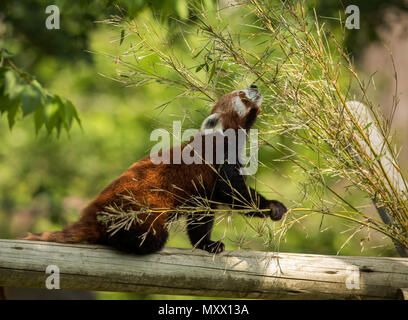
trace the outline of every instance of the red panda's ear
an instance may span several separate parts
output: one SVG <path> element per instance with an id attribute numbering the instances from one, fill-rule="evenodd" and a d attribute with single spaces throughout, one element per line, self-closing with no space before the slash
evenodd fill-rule
<path id="1" fill-rule="evenodd" d="M 212 133 L 216 131 L 223 131 L 223 127 L 222 120 L 220 116 L 220 114 L 216 113 L 210 115 L 203 121 L 201 126 L 200 131 L 203 134 Z"/>

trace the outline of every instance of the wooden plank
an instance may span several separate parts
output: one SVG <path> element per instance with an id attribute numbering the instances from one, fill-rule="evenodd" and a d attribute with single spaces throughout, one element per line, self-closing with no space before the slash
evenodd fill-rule
<path id="1" fill-rule="evenodd" d="M 141 256 L 122 253 L 104 246 L 63 244 L 16 240 L 0 240 L 0 286 L 45 288 L 46 279 L 51 275 L 46 273 L 47 266 L 56 265 L 60 271 L 60 289 L 134 292 L 147 294 L 151 293 L 263 299 L 367 299 L 384 298 L 395 299 L 399 297 L 399 289 L 408 287 L 408 259 L 404 258 L 327 256 L 323 255 L 259 252 L 228 251 L 215 256 L 199 250 L 167 248 L 156 254 Z"/>
<path id="2" fill-rule="evenodd" d="M 408 300 L 408 288 L 400 288 L 398 291 L 398 298 L 402 300 Z"/>
<path id="3" fill-rule="evenodd" d="M 6 300 L 6 295 L 5 288 L 0 286 L 0 300 Z"/>

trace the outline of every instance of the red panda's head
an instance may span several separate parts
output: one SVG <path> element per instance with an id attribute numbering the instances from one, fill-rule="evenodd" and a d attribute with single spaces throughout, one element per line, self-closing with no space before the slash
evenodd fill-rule
<path id="1" fill-rule="evenodd" d="M 262 95 L 260 94 L 256 85 L 252 85 L 248 88 L 240 90 L 236 90 L 221 97 L 214 105 L 210 116 L 205 119 L 201 127 L 201 131 L 208 130 L 208 129 L 216 131 L 217 130 L 224 131 L 228 129 L 243 129 L 250 130 L 261 110 L 260 106 L 262 102 Z"/>

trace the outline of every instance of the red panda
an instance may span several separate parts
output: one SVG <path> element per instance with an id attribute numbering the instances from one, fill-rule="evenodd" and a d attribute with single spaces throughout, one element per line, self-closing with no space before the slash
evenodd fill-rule
<path id="1" fill-rule="evenodd" d="M 109 245 L 123 251 L 139 254 L 153 253 L 163 248 L 168 237 L 168 224 L 172 217 L 171 213 L 165 211 L 156 213 L 139 213 L 139 219 L 127 230 L 121 229 L 115 233 L 109 233 L 106 226 L 98 220 L 98 215 L 108 207 L 117 205 L 124 211 L 139 211 L 142 205 L 152 208 L 177 208 L 195 197 L 202 197 L 217 203 L 228 204 L 238 208 L 243 206 L 236 198 L 242 198 L 243 202 L 253 203 L 260 209 L 271 209 L 264 211 L 256 211 L 245 214 L 261 217 L 269 217 L 274 220 L 278 220 L 288 211 L 280 201 L 268 200 L 246 185 L 244 176 L 240 174 L 241 162 L 229 163 L 225 155 L 223 164 L 194 163 L 188 164 L 183 162 L 176 164 L 171 161 L 167 163 L 154 164 L 150 155 L 134 164 L 125 172 L 105 188 L 83 211 L 79 220 L 61 231 L 45 232 L 38 234 L 30 233 L 23 239 L 68 243 L 88 242 Z M 237 130 L 250 130 L 261 110 L 262 96 L 254 84 L 246 89 L 234 91 L 223 96 L 215 103 L 210 114 L 202 124 L 199 139 L 205 139 L 207 130 L 223 132 L 228 129 Z M 218 253 L 224 251 L 224 243 L 210 240 L 214 214 L 201 215 L 192 213 L 187 216 L 187 231 L 191 244 L 196 247 L 211 253 Z M 122 196 L 132 194 L 136 201 L 126 202 Z M 225 154 L 232 146 L 225 141 Z M 181 150 L 185 149 L 189 144 L 181 145 Z"/>

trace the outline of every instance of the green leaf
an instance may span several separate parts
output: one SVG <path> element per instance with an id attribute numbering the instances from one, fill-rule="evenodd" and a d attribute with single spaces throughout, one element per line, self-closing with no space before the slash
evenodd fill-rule
<path id="1" fill-rule="evenodd" d="M 7 110 L 10 103 L 10 98 L 9 100 L 8 96 L 2 95 L 0 95 L 0 116 L 3 113 Z"/>
<path id="2" fill-rule="evenodd" d="M 23 86 L 19 84 L 19 78 L 17 74 L 13 71 L 9 70 L 5 72 L 4 77 L 4 82 L 5 88 L 4 93 L 10 97 L 10 99 L 14 99 L 18 97 L 23 89 Z"/>
<path id="3" fill-rule="evenodd" d="M 13 56 L 15 54 L 10 53 L 7 49 L 3 48 L 1 48 L 0 51 L 0 58 L 9 58 Z"/>
<path id="4" fill-rule="evenodd" d="M 212 65 L 210 73 L 208 82 L 210 82 L 213 77 L 215 73 L 216 67 L 216 63 L 215 61 Z"/>
<path id="5" fill-rule="evenodd" d="M 49 135 L 55 127 L 57 131 L 57 135 L 60 135 L 61 129 L 65 129 L 67 132 L 71 129 L 73 121 L 76 121 L 81 128 L 81 123 L 77 111 L 71 102 L 46 92 L 38 81 L 37 81 L 29 74 L 5 67 L 0 67 L 0 115 L 7 112 L 8 123 L 11 130 L 16 121 L 21 106 L 22 117 L 32 114 L 36 133 L 45 125 Z"/>
<path id="6" fill-rule="evenodd" d="M 207 11 L 213 11 L 214 9 L 214 5 L 212 0 L 204 0 L 204 2 L 203 0 L 204 6 L 206 10 Z"/>
<path id="7" fill-rule="evenodd" d="M 36 80 L 34 80 L 36 79 L 32 80 L 30 84 L 35 87 L 39 90 L 41 91 L 39 92 L 44 92 L 44 90 L 40 83 Z"/>
<path id="8" fill-rule="evenodd" d="M 179 17 L 183 19 L 187 19 L 188 17 L 189 12 L 187 2 L 186 0 L 176 0 L 175 3 L 175 9 Z"/>
<path id="9" fill-rule="evenodd" d="M 81 125 L 81 121 L 78 114 L 76 109 L 69 99 L 67 102 L 68 106 L 69 104 L 71 111 L 72 109 L 73 117 L 77 122 L 80 127 L 82 127 Z"/>
<path id="10" fill-rule="evenodd" d="M 72 124 L 72 121 L 74 117 L 75 109 L 72 104 L 71 102 L 67 101 L 63 104 L 64 115 L 63 122 L 64 122 L 64 126 L 67 131 L 71 128 Z"/>
<path id="11" fill-rule="evenodd" d="M 8 69 L 9 68 L 1 67 L 0 68 L 0 87 L 1 89 L 4 85 L 5 80 L 4 79 L 4 75 L 5 73 Z M 2 89 L 1 91 L 3 91 Z"/>
<path id="12" fill-rule="evenodd" d="M 19 110 L 19 106 L 20 104 L 18 99 L 14 99 L 10 101 L 8 107 L 8 112 L 7 114 L 10 131 L 12 129 L 15 123 L 15 119 L 18 111 Z"/>
<path id="13" fill-rule="evenodd" d="M 123 29 L 121 30 L 120 41 L 120 45 L 121 45 L 124 39 L 125 34 L 125 30 Z"/>
<path id="14" fill-rule="evenodd" d="M 210 43 L 210 41 L 206 43 L 207 44 L 203 46 L 192 58 L 194 59 L 200 55 L 206 48 L 207 50 L 207 47 Z"/>
<path id="15" fill-rule="evenodd" d="M 42 105 L 42 93 L 37 87 L 29 85 L 25 85 L 23 90 L 21 94 L 21 101 L 22 105 L 23 117 L 33 112 L 39 107 Z"/>
<path id="16" fill-rule="evenodd" d="M 44 122 L 48 132 L 49 133 L 53 132 L 52 131 L 57 125 L 60 119 L 59 118 L 59 104 L 56 98 L 48 97 L 45 102 L 44 107 Z"/>
<path id="17" fill-rule="evenodd" d="M 8 96 L 4 94 L 4 90 L 1 89 L 4 89 L 0 87 L 0 114 L 8 110 L 11 104 L 11 100 Z"/>
<path id="18" fill-rule="evenodd" d="M 369 128 L 369 127 L 374 123 L 370 122 L 364 126 L 363 130 L 365 130 Z"/>
<path id="19" fill-rule="evenodd" d="M 200 71 L 205 65 L 206 64 L 202 64 L 198 66 L 195 71 L 196 73 Z"/>
<path id="20" fill-rule="evenodd" d="M 57 135 L 58 139 L 60 137 L 61 129 L 61 122 L 58 122 L 56 125 Z"/>
<path id="21" fill-rule="evenodd" d="M 34 121 L 36 133 L 37 135 L 39 131 L 44 124 L 44 108 L 45 107 L 41 106 L 35 110 L 34 117 Z"/>

